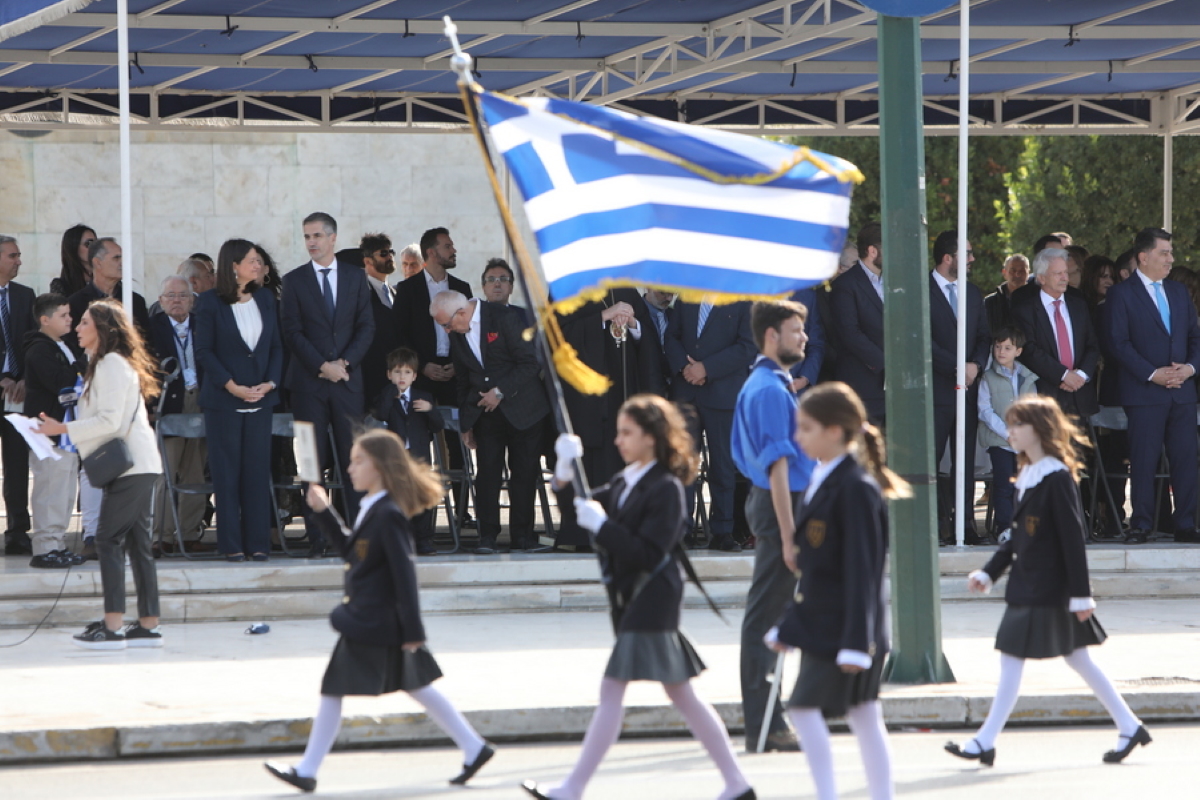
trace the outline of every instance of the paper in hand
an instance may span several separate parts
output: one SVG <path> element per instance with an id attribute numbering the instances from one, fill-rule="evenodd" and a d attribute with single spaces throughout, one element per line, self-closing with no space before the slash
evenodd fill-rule
<path id="1" fill-rule="evenodd" d="M 52 440 L 47 436 L 36 429 L 40 427 L 40 420 L 27 417 L 20 414 L 11 413 L 4 416 L 22 436 L 30 448 L 31 452 L 41 461 L 48 457 L 54 460 L 60 460 L 61 456 L 56 452 Z"/>
<path id="2" fill-rule="evenodd" d="M 299 478 L 302 482 L 321 484 L 322 476 L 316 441 L 316 434 L 313 422 L 295 421 L 293 425 L 293 448 Z"/>

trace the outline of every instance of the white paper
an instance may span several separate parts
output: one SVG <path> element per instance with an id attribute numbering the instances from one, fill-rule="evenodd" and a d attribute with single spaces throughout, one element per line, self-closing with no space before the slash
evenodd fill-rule
<path id="1" fill-rule="evenodd" d="M 322 477 L 316 442 L 316 435 L 313 422 L 295 421 L 293 425 L 293 447 L 299 480 L 308 483 L 321 483 Z"/>
<path id="2" fill-rule="evenodd" d="M 48 457 L 59 461 L 61 457 L 55 450 L 52 440 L 47 436 L 36 429 L 41 426 L 40 420 L 33 419 L 20 414 L 10 413 L 5 417 L 22 436 L 28 444 L 32 453 L 37 456 L 40 461 Z"/>

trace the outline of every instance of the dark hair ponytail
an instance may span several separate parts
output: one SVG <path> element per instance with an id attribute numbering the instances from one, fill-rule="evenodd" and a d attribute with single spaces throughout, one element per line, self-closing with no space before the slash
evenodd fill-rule
<path id="1" fill-rule="evenodd" d="M 836 426 L 842 428 L 846 442 L 879 485 L 883 495 L 888 498 L 907 497 L 911 495 L 908 484 L 886 466 L 886 449 L 881 432 L 867 420 L 865 409 L 859 397 L 847 384 L 840 382 L 822 383 L 809 390 L 801 399 L 800 410 L 824 427 Z"/>

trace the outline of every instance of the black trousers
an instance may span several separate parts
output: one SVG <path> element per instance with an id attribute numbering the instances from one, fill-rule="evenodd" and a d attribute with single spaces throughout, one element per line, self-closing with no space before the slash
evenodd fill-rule
<path id="1" fill-rule="evenodd" d="M 535 545 L 533 530 L 537 473 L 542 444 L 544 418 L 526 430 L 517 430 L 498 409 L 497 411 L 482 413 L 472 429 L 476 444 L 476 506 L 480 545 L 494 547 L 501 529 L 499 499 L 506 451 L 509 474 L 508 494 L 510 505 L 509 528 L 511 547 L 521 549 Z"/>
<path id="2" fill-rule="evenodd" d="M 439 406 L 454 407 L 458 404 L 456 378 L 448 381 L 419 381 L 418 388 L 424 388 L 430 392 Z M 463 452 L 459 433 L 448 428 L 444 432 L 447 450 L 449 469 L 460 471 L 463 467 Z M 455 491 L 455 508 L 459 509 L 459 519 L 465 519 L 469 501 L 468 487 L 465 480 L 459 482 Z M 437 357 L 431 362 L 444 366 L 451 363 L 450 357 Z"/>
<path id="3" fill-rule="evenodd" d="M 241 413 L 235 410 L 213 409 L 204 411 L 209 460 L 215 495 L 218 550 L 225 555 L 240 553 L 268 553 L 270 549 L 271 487 L 270 457 L 271 449 L 272 409 L 261 409 L 252 413 Z"/>
<path id="4" fill-rule="evenodd" d="M 934 430 L 935 472 L 945 453 L 950 448 L 951 470 L 949 478 L 938 477 L 937 507 L 940 532 L 952 537 L 954 529 L 950 527 L 955 512 L 954 483 L 957 455 L 954 439 L 956 424 L 955 407 L 938 405 L 934 409 Z M 964 488 L 964 510 L 967 518 L 958 525 L 969 531 L 974 530 L 974 519 L 975 455 L 978 422 L 976 390 L 972 387 L 967 396 L 965 436 L 967 461 Z"/>
<path id="5" fill-rule="evenodd" d="M 27 540 L 30 529 L 29 499 L 29 449 L 23 438 L 6 419 L 0 421 L 0 462 L 4 468 L 3 495 L 7 514 L 6 541 Z"/>
<path id="6" fill-rule="evenodd" d="M 345 383 L 327 384 L 312 392 L 292 391 L 291 402 L 294 419 L 314 423 L 319 460 L 322 465 L 330 463 L 328 431 L 332 430 L 340 471 L 339 477 L 343 487 L 343 518 L 351 522 L 356 518 L 361 495 L 354 491 L 348 472 L 349 462 L 355 427 L 362 420 L 363 396 L 361 391 L 351 391 Z M 310 541 L 315 544 L 324 541 L 319 529 L 311 520 L 311 511 L 306 502 L 303 507 L 306 531 Z"/>

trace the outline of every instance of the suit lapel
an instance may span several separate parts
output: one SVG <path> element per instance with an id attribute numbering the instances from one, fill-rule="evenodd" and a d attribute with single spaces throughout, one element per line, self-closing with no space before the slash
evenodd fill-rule
<path id="1" fill-rule="evenodd" d="M 1142 283 L 1141 278 L 1135 273 L 1132 285 L 1133 292 L 1143 306 L 1145 312 L 1149 314 L 1161 331 L 1169 336 L 1170 334 L 1162 320 L 1160 311 L 1155 300 L 1151 296 L 1153 290 Z M 1167 294 L 1168 307 L 1170 308 L 1170 298 Z M 1175 313 L 1174 307 L 1170 312 Z"/>
<path id="2" fill-rule="evenodd" d="M 857 272 L 856 281 L 860 287 L 860 291 L 866 295 L 870 304 L 879 311 L 882 311 L 883 305 L 882 299 L 876 292 L 869 278 L 865 273 L 865 269 L 861 264 L 857 264 L 852 269 Z"/>

